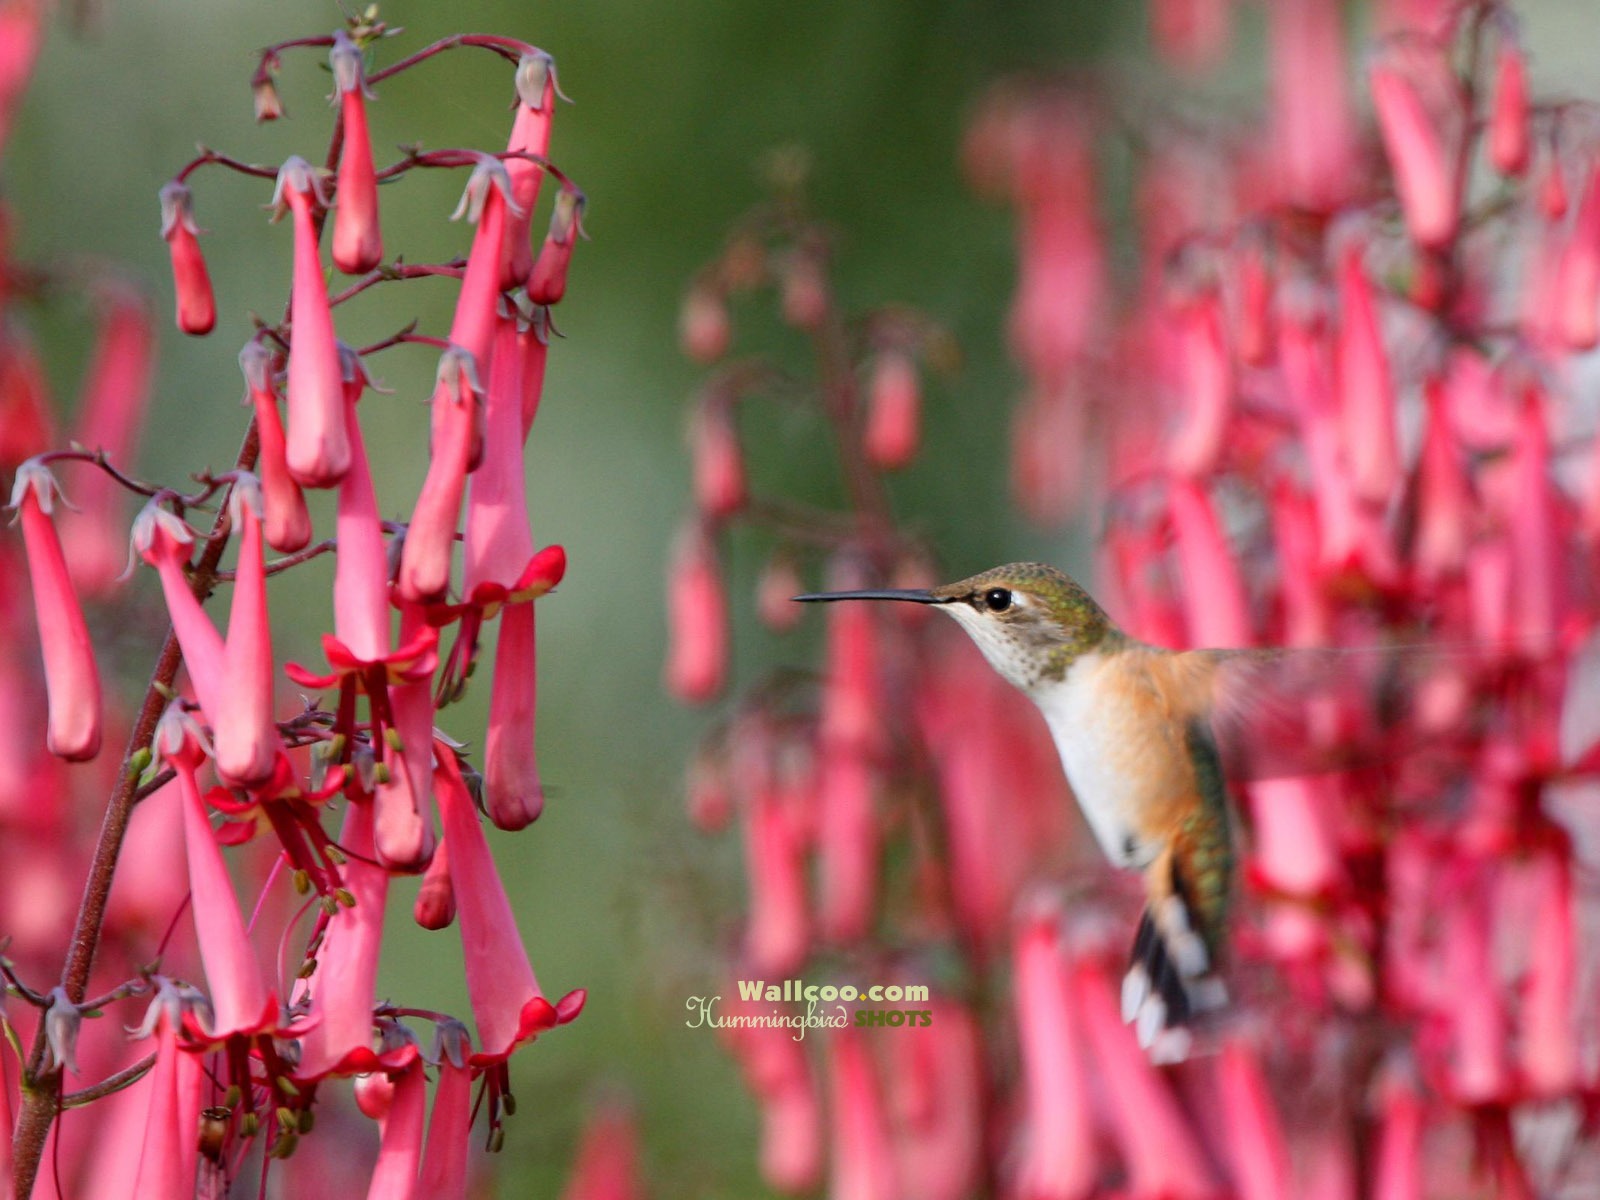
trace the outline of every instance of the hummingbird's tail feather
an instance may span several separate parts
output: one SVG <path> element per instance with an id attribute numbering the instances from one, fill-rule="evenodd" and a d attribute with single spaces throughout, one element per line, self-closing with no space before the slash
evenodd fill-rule
<path id="1" fill-rule="evenodd" d="M 1158 1061 L 1178 1061 L 1187 1056 L 1191 1040 L 1188 1028 L 1199 1016 L 1225 1006 L 1228 996 L 1208 941 L 1197 929 L 1189 889 L 1178 866 L 1177 858 L 1170 847 L 1151 867 L 1151 894 L 1137 931 L 1121 995 L 1123 1020 L 1134 1025 L 1141 1045 Z"/>

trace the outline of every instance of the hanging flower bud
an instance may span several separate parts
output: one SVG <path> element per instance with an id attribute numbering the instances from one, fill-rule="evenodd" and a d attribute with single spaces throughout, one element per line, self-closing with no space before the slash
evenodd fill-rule
<path id="1" fill-rule="evenodd" d="M 21 522 L 43 663 L 48 705 L 47 743 L 51 753 L 74 762 L 94 758 L 101 743 L 101 691 L 93 649 L 51 515 L 59 489 L 47 468 L 30 462 L 18 469 L 9 503 Z"/>
<path id="2" fill-rule="evenodd" d="M 263 72 L 256 75 L 252 80 L 252 96 L 255 118 L 258 124 L 276 120 L 282 117 L 285 112 L 275 79 L 270 73 Z"/>
<path id="3" fill-rule="evenodd" d="M 1569 348 L 1588 351 L 1600 343 L 1600 154 L 1590 162 L 1582 196 L 1557 268 L 1556 289 L 1554 300 L 1556 326 Z"/>
<path id="4" fill-rule="evenodd" d="M 1444 114 L 1430 111 L 1422 90 L 1431 81 L 1423 77 L 1431 66 L 1392 55 L 1375 60 L 1370 70 L 1370 82 L 1377 119 L 1408 230 L 1419 245 L 1433 250 L 1445 246 L 1454 235 L 1459 217 L 1459 191 L 1451 145 L 1444 124 Z"/>
<path id="5" fill-rule="evenodd" d="M 1176 312 L 1179 364 L 1184 414 L 1183 424 L 1170 445 L 1169 460 L 1175 473 L 1200 478 L 1214 470 L 1222 453 L 1233 397 L 1233 371 L 1225 334 L 1220 297 L 1214 288 L 1206 288 Z"/>
<path id="6" fill-rule="evenodd" d="M 1199 485 L 1189 481 L 1176 481 L 1172 488 L 1170 507 L 1188 617 L 1191 644 L 1198 646 L 1246 646 L 1254 641 L 1248 597 L 1240 569 L 1208 495 Z"/>
<path id="7" fill-rule="evenodd" d="M 292 553 L 306 547 L 312 535 L 312 524 L 300 486 L 289 472 L 286 457 L 286 442 L 271 374 L 272 355 L 260 341 L 253 339 L 240 351 L 239 362 L 246 381 L 249 399 L 254 408 L 259 446 L 257 463 L 265 507 L 265 536 L 268 544 L 281 553 Z"/>
<path id="8" fill-rule="evenodd" d="M 569 183 L 564 183 L 556 197 L 548 233 L 528 278 L 527 293 L 531 303 L 550 305 L 558 302 L 564 297 L 568 271 L 575 242 L 582 233 L 582 216 L 587 203 L 584 194 Z"/>
<path id="9" fill-rule="evenodd" d="M 467 219 L 477 225 L 451 324 L 449 341 L 467 352 L 486 378 L 490 365 L 494 333 L 499 318 L 500 300 L 500 264 L 510 222 L 520 215 L 513 198 L 512 181 L 506 166 L 490 155 L 480 155 L 451 220 Z"/>
<path id="10" fill-rule="evenodd" d="M 210 277 L 197 240 L 199 230 L 194 218 L 192 192 L 183 182 L 171 181 L 160 190 L 161 234 L 168 244 L 176 297 L 176 319 L 179 329 L 190 335 L 202 335 L 210 332 L 215 325 L 216 309 Z"/>
<path id="11" fill-rule="evenodd" d="M 1336 366 L 1343 421 L 1344 448 L 1349 465 L 1351 486 L 1358 498 L 1374 506 L 1385 505 L 1399 483 L 1400 469 L 1395 393 L 1381 327 L 1378 304 L 1362 262 L 1363 246 L 1354 240 L 1341 250 L 1338 269 L 1340 320 L 1336 344 Z"/>
<path id="12" fill-rule="evenodd" d="M 690 432 L 695 500 L 701 512 L 711 520 L 721 520 L 740 510 L 747 500 L 747 488 L 743 457 L 734 418 L 735 394 L 730 386 L 711 386 L 692 411 Z"/>
<path id="13" fill-rule="evenodd" d="M 692 523 L 679 533 L 669 566 L 668 595 L 670 641 L 664 676 L 667 691 L 683 703 L 700 704 L 712 700 L 722 689 L 726 675 L 728 651 L 728 616 L 724 583 L 714 544 L 699 523 Z"/>
<path id="14" fill-rule="evenodd" d="M 483 390 L 474 356 L 454 343 L 441 355 L 432 402 L 431 439 L 428 471 L 412 513 L 402 554 L 398 583 L 401 596 L 418 603 L 440 600 L 448 589 L 457 524 L 474 444 L 480 444 Z"/>
<path id="15" fill-rule="evenodd" d="M 679 343 L 684 355 L 699 363 L 709 364 L 721 359 L 728 349 L 731 339 L 731 326 L 725 297 L 712 283 L 702 280 L 693 284 L 685 295 L 679 318 Z"/>
<path id="16" fill-rule="evenodd" d="M 921 388 L 916 365 L 906 351 L 896 346 L 884 349 L 874 356 L 867 395 L 867 422 L 863 437 L 863 447 L 870 462 L 886 470 L 897 470 L 907 465 L 915 455 L 920 441 Z"/>
<path id="17" fill-rule="evenodd" d="M 1226 53 L 1229 29 L 1229 11 L 1232 0 L 1151 0 L 1150 17 L 1152 38 L 1157 50 L 1166 60 L 1183 69 L 1199 72 L 1215 66 Z"/>
<path id="18" fill-rule="evenodd" d="M 378 191 L 366 111 L 366 100 L 370 97 L 365 84 L 362 53 L 343 30 L 335 32 L 330 62 L 335 81 L 335 90 L 341 110 L 343 138 L 338 169 L 331 257 L 338 268 L 349 275 L 370 271 L 381 261 L 383 252 L 378 207 Z"/>
<path id="19" fill-rule="evenodd" d="M 1329 209 L 1350 190 L 1350 170 L 1356 145 L 1346 82 L 1345 39 L 1339 6 L 1325 0 L 1277 0 L 1267 10 L 1270 63 L 1270 102 L 1274 126 L 1270 142 L 1273 171 L 1281 177 L 1281 191 L 1292 204 L 1315 210 Z"/>
<path id="20" fill-rule="evenodd" d="M 821 249 L 814 247 L 794 251 L 787 259 L 781 277 L 781 307 L 784 319 L 792 326 L 803 331 L 814 331 L 820 328 L 828 310 L 830 298 Z"/>
<path id="21" fill-rule="evenodd" d="M 449 842 L 441 838 L 425 871 L 414 902 L 413 918 L 424 929 L 437 930 L 448 927 L 455 919 L 456 905 L 449 869 Z"/>
<path id="22" fill-rule="evenodd" d="M 1502 34 L 1495 56 L 1494 78 L 1487 138 L 1487 152 L 1490 163 L 1502 175 L 1519 176 L 1526 170 L 1530 155 L 1528 82 L 1526 63 L 1521 49 L 1512 37 Z"/>
<path id="23" fill-rule="evenodd" d="M 1261 366 L 1270 361 L 1273 349 L 1272 308 L 1273 280 L 1268 258 L 1266 235 L 1257 229 L 1247 229 L 1241 235 L 1235 258 L 1237 301 L 1238 312 L 1233 324 L 1235 351 L 1240 362 L 1249 366 Z"/>
<path id="24" fill-rule="evenodd" d="M 548 155 L 555 98 L 559 93 L 554 60 L 547 52 L 537 50 L 522 55 L 515 75 L 516 113 L 504 163 L 511 182 L 512 210 L 507 223 L 501 258 L 499 285 L 502 291 L 525 285 L 534 266 L 530 240 L 530 223 L 545 172 L 540 163 L 518 154 L 533 154 L 545 159 Z"/>
<path id="25" fill-rule="evenodd" d="M 294 241 L 294 264 L 290 306 L 291 338 L 286 391 L 288 417 L 286 459 L 292 477 L 304 487 L 334 487 L 349 467 L 350 449 L 346 432 L 339 355 L 320 258 L 313 210 L 315 205 L 326 205 L 314 168 L 298 155 L 287 160 L 279 171 L 273 202 L 277 213 L 291 212 Z"/>
<path id="26" fill-rule="evenodd" d="M 803 613 L 802 606 L 794 603 L 792 598 L 804 590 L 795 561 L 791 555 L 780 550 L 771 557 L 763 567 L 757 586 L 756 606 L 759 617 L 774 632 L 786 632 L 797 625 Z"/>
<path id="27" fill-rule="evenodd" d="M 274 666 L 265 582 L 262 526 L 264 502 L 260 485 L 253 475 L 240 472 L 228 499 L 233 528 L 241 533 L 223 667 L 227 685 L 223 690 L 219 710 L 212 715 L 216 766 L 226 781 L 243 787 L 263 783 L 273 774 L 280 748 L 273 712 Z"/>
<path id="28" fill-rule="evenodd" d="M 224 658 L 223 640 L 191 590 L 185 571 L 195 538 L 184 522 L 152 501 L 134 519 L 131 538 L 135 551 L 157 572 L 169 614 L 197 700 L 208 716 L 219 711 L 223 684 L 222 669 Z"/>

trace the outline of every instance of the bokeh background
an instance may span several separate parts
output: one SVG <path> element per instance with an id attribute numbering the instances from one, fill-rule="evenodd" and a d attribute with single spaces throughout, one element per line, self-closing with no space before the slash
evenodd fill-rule
<path id="1" fill-rule="evenodd" d="M 384 49 L 385 62 L 453 31 L 510 33 L 551 51 L 573 104 L 558 111 L 552 156 L 588 193 L 590 242 L 579 247 L 530 454 L 529 485 L 538 538 L 566 545 L 572 570 L 558 593 L 541 603 L 541 760 L 552 797 L 543 819 L 520 835 L 491 835 L 545 990 L 591 989 L 584 1018 L 519 1055 L 513 1066 L 519 1105 L 500 1164 L 503 1195 L 555 1196 L 585 1107 L 596 1094 L 622 1090 L 636 1103 L 654 1195 L 761 1196 L 754 1169 L 754 1118 L 732 1065 L 707 1031 L 684 1028 L 684 999 L 718 989 L 716 951 L 740 907 L 736 845 L 705 840 L 682 819 L 683 764 L 714 714 L 676 709 L 658 683 L 665 641 L 662 580 L 672 528 L 687 505 L 688 463 L 681 444 L 686 400 L 701 374 L 676 349 L 680 291 L 738 215 L 762 197 L 761 162 L 776 147 L 802 147 L 809 157 L 811 201 L 836 232 L 837 287 L 846 306 L 909 302 L 947 325 L 963 348 L 960 371 L 931 381 L 922 458 L 892 484 L 896 508 L 934 543 L 953 576 L 1023 556 L 1081 565 L 1091 530 L 1027 528 L 1009 505 L 1004 449 L 1015 376 L 1002 333 L 1014 273 L 1009 216 L 972 195 L 957 168 L 963 123 L 986 86 L 1016 71 L 1097 70 L 1145 89 L 1166 87 L 1146 56 L 1142 4 L 1038 0 L 815 0 L 801 5 L 730 0 L 435 3 L 391 0 L 381 15 L 407 32 Z M 256 127 L 247 82 L 258 46 L 336 27 L 339 9 L 313 0 L 260 5 L 239 0 L 108 2 L 86 33 L 57 22 L 20 121 L 5 182 L 19 258 L 57 264 L 113 258 L 148 287 L 165 317 L 171 298 L 155 192 L 200 142 L 252 162 L 322 156 L 330 121 L 321 54 L 288 55 L 279 78 L 289 119 Z M 268 184 L 208 170 L 192 181 L 218 295 L 219 327 L 208 339 L 181 339 L 165 321 L 156 402 L 140 462 L 145 477 L 164 480 L 230 462 L 245 422 L 235 356 L 254 312 L 277 313 L 288 294 L 289 229 L 267 224 Z M 511 73 L 484 54 L 456 53 L 385 85 L 373 110 L 375 145 L 503 147 Z M 385 417 L 366 421 L 382 500 L 395 516 L 422 476 L 433 351 L 402 349 L 381 355 L 376 372 L 394 394 L 366 400 Z M 470 232 L 446 221 L 464 180 L 458 173 L 415 173 L 384 194 L 386 250 L 422 262 L 464 252 Z M 410 930 L 403 888 L 384 965 L 385 988 L 406 1002 L 464 1011 L 454 940 Z M 1539 0 L 1522 4 L 1538 87 L 1587 91 L 1583 3 Z M 815 430 L 758 405 L 743 420 L 758 467 L 823 500 L 832 486 Z M 346 340 L 375 340 L 417 317 L 424 332 L 444 332 L 453 289 L 428 281 L 379 289 L 340 316 Z M 782 641 L 755 626 L 747 599 L 762 547 L 736 540 L 730 561 L 737 614 L 735 675 L 747 679 L 772 662 L 814 662 L 814 627 Z M 322 563 L 274 582 L 283 657 L 316 662 L 330 575 Z M 86 308 L 66 294 L 36 314 L 57 394 L 70 398 L 85 351 Z M 142 578 L 118 623 L 130 634 L 160 619 Z M 1217 104 L 1253 94 L 1258 80 L 1224 70 L 1206 86 Z M 448 713 L 454 735 L 482 736 L 482 696 Z M 1258 39 L 1260 13 L 1246 8 L 1239 37 Z M 148 665 L 136 657 L 125 663 L 130 692 Z M 297 634 L 281 622 L 294 605 L 308 615 Z M 766 348 L 803 358 L 768 328 Z"/>

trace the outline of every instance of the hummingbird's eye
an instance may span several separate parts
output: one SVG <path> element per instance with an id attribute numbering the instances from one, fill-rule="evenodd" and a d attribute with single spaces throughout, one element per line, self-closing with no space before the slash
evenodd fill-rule
<path id="1" fill-rule="evenodd" d="M 1007 611 L 1013 605 L 1013 597 L 1011 592 L 1004 588 L 992 588 L 983 593 L 982 600 L 985 606 L 992 612 L 999 613 Z"/>

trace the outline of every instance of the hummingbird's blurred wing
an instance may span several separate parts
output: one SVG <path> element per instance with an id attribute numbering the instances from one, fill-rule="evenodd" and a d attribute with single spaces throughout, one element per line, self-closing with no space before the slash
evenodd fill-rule
<path id="1" fill-rule="evenodd" d="M 1498 682 L 1489 657 L 1479 649 L 1426 645 L 1359 648 L 1280 648 L 1249 650 L 1196 650 L 1171 654 L 1167 663 L 1184 713 L 1208 723 L 1226 776 L 1236 783 L 1365 768 L 1393 761 L 1427 747 L 1430 754 L 1458 752 L 1481 737 L 1503 682 Z"/>

